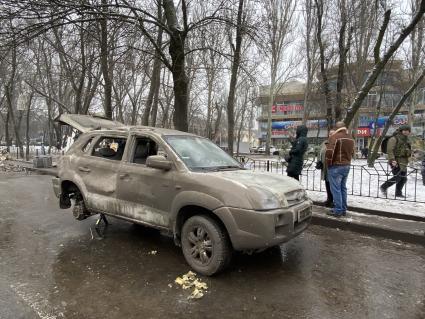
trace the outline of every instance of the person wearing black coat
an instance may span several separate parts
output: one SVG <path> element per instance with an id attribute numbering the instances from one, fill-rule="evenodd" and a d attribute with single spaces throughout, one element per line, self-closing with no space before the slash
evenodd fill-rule
<path id="1" fill-rule="evenodd" d="M 304 125 L 299 125 L 296 130 L 296 136 L 295 140 L 291 141 L 292 146 L 289 155 L 287 170 L 287 175 L 296 179 L 299 180 L 299 176 L 301 173 L 303 167 L 304 155 L 307 150 L 308 146 L 307 137 L 308 128 Z"/>

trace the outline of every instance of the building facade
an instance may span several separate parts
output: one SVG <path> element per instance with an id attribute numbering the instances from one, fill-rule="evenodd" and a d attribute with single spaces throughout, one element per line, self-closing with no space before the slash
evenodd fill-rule
<path id="1" fill-rule="evenodd" d="M 303 123 L 303 118 L 309 130 L 308 137 L 311 143 L 319 143 L 327 137 L 327 125 L 325 104 L 322 95 L 317 92 L 312 92 L 306 106 L 304 99 L 305 93 L 305 84 L 299 81 L 292 81 L 282 85 L 278 88 L 272 108 L 272 145 L 279 147 L 287 145 L 289 135 L 295 133 L 295 128 Z M 405 71 L 401 67 L 401 63 L 397 63 L 394 67 L 387 70 L 380 76 L 364 101 L 353 124 L 356 140 L 356 145 L 358 150 L 368 147 L 372 138 L 381 134 L 390 114 L 399 101 L 409 84 L 404 75 Z M 387 135 L 391 135 L 400 125 L 411 123 L 412 127 L 412 134 L 424 138 L 425 134 L 425 87 L 421 87 L 412 98 L 405 103 L 391 125 Z M 259 129 L 258 136 L 260 144 L 264 144 L 267 137 L 267 113 L 269 102 L 269 86 L 262 86 L 259 91 L 257 120 Z M 350 105 L 355 96 L 355 88 L 350 92 L 345 88 L 342 93 L 344 105 Z M 333 93 L 336 87 L 336 80 L 331 71 L 329 85 Z M 344 87 L 352 87 L 352 83 L 346 83 Z M 366 71 L 363 77 L 365 80 L 368 75 Z"/>

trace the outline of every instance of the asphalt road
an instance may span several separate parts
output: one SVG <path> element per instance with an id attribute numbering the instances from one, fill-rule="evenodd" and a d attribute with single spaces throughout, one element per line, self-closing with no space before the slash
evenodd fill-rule
<path id="1" fill-rule="evenodd" d="M 101 240 L 91 235 L 95 220 L 91 218 L 81 222 L 74 220 L 69 210 L 60 210 L 51 188 L 50 176 L 0 175 L 0 318 L 80 318 L 313 318 L 425 318 L 425 247 L 369 237 L 346 231 L 312 226 L 302 235 L 288 244 L 252 256 L 237 254 L 229 270 L 213 278 L 201 277 L 209 288 L 204 297 L 198 300 L 188 300 L 189 293 L 174 283 L 175 278 L 189 271 L 179 248 L 175 247 L 171 239 L 158 233 L 113 218 L 105 239 Z"/>

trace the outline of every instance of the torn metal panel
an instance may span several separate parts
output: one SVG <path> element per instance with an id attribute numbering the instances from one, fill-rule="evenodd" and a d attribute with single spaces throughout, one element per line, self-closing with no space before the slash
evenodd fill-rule
<path id="1" fill-rule="evenodd" d="M 111 120 L 101 117 L 87 115 L 75 114 L 62 114 L 54 121 L 64 125 L 69 125 L 81 132 L 84 133 L 94 130 L 107 129 L 125 129 L 129 128 L 120 122 Z"/>

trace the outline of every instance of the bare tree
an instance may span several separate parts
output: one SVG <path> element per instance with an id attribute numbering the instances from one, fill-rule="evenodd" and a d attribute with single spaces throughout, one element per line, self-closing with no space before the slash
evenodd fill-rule
<path id="1" fill-rule="evenodd" d="M 425 0 L 421 0 L 421 1 L 415 14 L 407 26 L 403 28 L 398 36 L 381 58 L 380 53 L 381 44 L 389 22 L 391 13 L 391 10 L 387 10 L 380 30 L 378 36 L 374 49 L 375 64 L 373 68 L 356 97 L 352 103 L 344 121 L 347 126 L 350 125 L 368 93 L 373 86 L 377 78 L 384 68 L 387 63 L 401 44 L 409 35 L 422 18 L 425 11 Z"/>
<path id="2" fill-rule="evenodd" d="M 403 95 L 397 104 L 392 111 L 391 115 L 389 117 L 381 134 L 378 138 L 376 142 L 374 143 L 373 148 L 371 153 L 368 157 L 368 166 L 372 166 L 377 157 L 377 154 L 381 145 L 383 139 L 386 135 L 391 124 L 392 125 L 395 117 L 399 112 L 401 108 L 425 77 L 425 67 L 420 74 L 409 88 Z"/>
<path id="3" fill-rule="evenodd" d="M 270 64 L 270 71 L 269 104 L 267 110 L 267 127 L 266 154 L 270 154 L 270 149 L 272 134 L 272 107 L 275 103 L 275 96 L 277 92 L 281 87 L 290 73 L 287 68 L 283 67 L 283 59 L 287 49 L 292 40 L 291 35 L 293 27 L 293 17 L 297 3 L 291 0 L 269 0 L 264 3 L 264 18 L 266 22 L 265 30 L 264 48 L 265 54 Z M 285 56 L 289 57 L 289 53 Z M 280 85 L 276 84 L 280 81 Z"/>
<path id="4" fill-rule="evenodd" d="M 227 109 L 228 131 L 228 151 L 230 155 L 233 155 L 234 128 L 234 113 L 235 97 L 238 71 L 240 64 L 240 59 L 244 26 L 243 25 L 244 0 L 238 0 L 238 6 L 236 28 L 235 43 L 232 42 L 231 45 L 233 49 L 233 58 L 231 70 L 231 76 L 228 99 L 227 102 Z"/>

